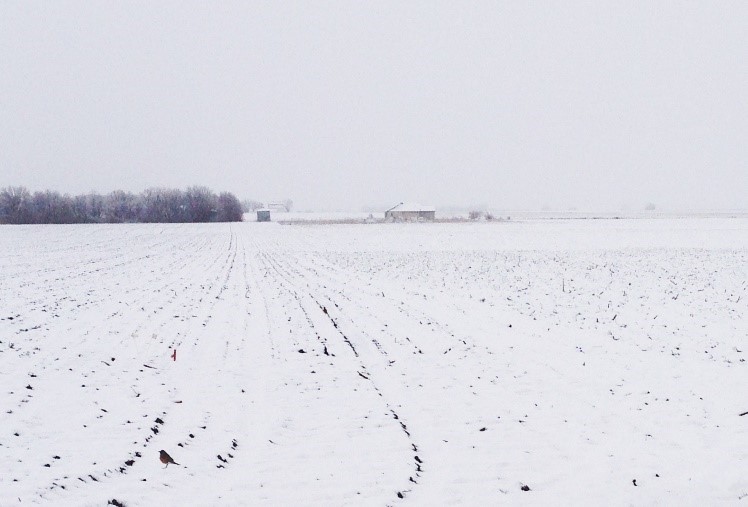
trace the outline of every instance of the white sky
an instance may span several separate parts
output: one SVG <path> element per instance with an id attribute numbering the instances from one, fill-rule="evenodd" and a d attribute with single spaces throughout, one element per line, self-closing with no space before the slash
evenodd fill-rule
<path id="1" fill-rule="evenodd" d="M 356 209 L 366 205 L 389 205 L 405 200 L 435 205 L 484 203 L 498 208 L 640 209 L 650 200 L 661 209 L 748 208 L 748 1 L 539 2 L 165 2 L 58 2 L 1 2 L 0 8 L 0 186 L 24 185 L 34 190 L 48 188 L 72 193 L 200 184 L 261 200 L 290 197 L 302 209 Z"/>

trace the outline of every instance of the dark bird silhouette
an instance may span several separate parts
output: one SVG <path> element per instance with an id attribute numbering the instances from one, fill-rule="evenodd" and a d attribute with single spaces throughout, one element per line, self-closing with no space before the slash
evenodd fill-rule
<path id="1" fill-rule="evenodd" d="M 165 468 L 169 466 L 167 465 L 171 463 L 179 466 L 179 463 L 175 462 L 171 456 L 165 451 L 164 450 L 160 450 L 160 461 L 166 465 Z"/>

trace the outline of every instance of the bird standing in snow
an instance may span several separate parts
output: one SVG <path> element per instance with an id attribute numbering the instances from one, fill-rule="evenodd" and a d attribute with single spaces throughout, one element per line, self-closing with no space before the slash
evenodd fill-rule
<path id="1" fill-rule="evenodd" d="M 167 465 L 171 463 L 179 466 L 179 463 L 176 463 L 173 459 L 166 451 L 162 450 L 160 450 L 160 461 L 166 465 L 165 468 L 169 466 Z"/>

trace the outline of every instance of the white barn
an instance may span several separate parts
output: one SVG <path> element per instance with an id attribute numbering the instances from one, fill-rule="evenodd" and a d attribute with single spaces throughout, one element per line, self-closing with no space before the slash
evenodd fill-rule
<path id="1" fill-rule="evenodd" d="M 385 211 L 385 220 L 392 221 L 435 221 L 435 208 L 433 207 L 414 204 L 399 203 L 399 204 Z"/>

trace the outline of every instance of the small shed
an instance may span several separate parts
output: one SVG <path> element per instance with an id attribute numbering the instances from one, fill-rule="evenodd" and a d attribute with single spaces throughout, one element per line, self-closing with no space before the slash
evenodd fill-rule
<path id="1" fill-rule="evenodd" d="M 257 212 L 257 222 L 269 222 L 271 221 L 270 210 L 268 209 L 258 209 Z"/>
<path id="2" fill-rule="evenodd" d="M 385 220 L 392 221 L 435 221 L 435 208 L 433 207 L 414 204 L 399 203 L 399 204 L 385 211 Z"/>

